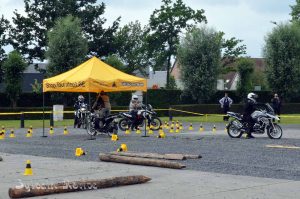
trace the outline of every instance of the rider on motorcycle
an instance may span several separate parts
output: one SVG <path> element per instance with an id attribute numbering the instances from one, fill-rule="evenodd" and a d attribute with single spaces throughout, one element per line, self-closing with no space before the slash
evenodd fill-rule
<path id="1" fill-rule="evenodd" d="M 248 123 L 248 128 L 245 129 L 246 133 L 247 133 L 247 137 L 245 138 L 254 138 L 251 133 L 253 130 L 253 126 L 255 123 L 255 122 L 251 116 L 252 113 L 256 110 L 258 106 L 263 105 L 263 104 L 256 101 L 256 100 L 258 97 L 259 96 L 252 92 L 248 94 L 247 97 L 244 108 L 243 117 L 243 121 L 247 123 Z"/>
<path id="2" fill-rule="evenodd" d="M 79 99 L 75 102 L 74 107 L 75 111 L 74 124 L 74 128 L 76 128 L 77 123 L 78 125 L 78 120 L 79 118 L 77 117 L 77 113 L 80 108 L 81 108 L 82 104 L 85 104 L 84 99 L 85 98 L 81 95 L 79 95 L 78 98 Z"/>
<path id="3" fill-rule="evenodd" d="M 140 110 L 142 108 L 142 104 L 139 100 L 137 95 L 133 95 L 129 105 L 129 111 L 133 118 L 133 122 L 134 120 L 133 124 L 135 124 L 137 120 L 137 116 L 138 110 Z"/>

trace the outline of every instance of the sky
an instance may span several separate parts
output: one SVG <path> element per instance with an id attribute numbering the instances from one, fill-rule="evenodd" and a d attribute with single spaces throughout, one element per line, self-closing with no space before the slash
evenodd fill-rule
<path id="1" fill-rule="evenodd" d="M 274 21 L 278 23 L 287 22 L 291 18 L 289 14 L 291 11 L 290 6 L 295 4 L 296 0 L 182 0 L 185 4 L 195 10 L 200 9 L 204 9 L 208 21 L 207 26 L 212 27 L 218 31 L 223 31 L 226 35 L 227 38 L 235 37 L 243 40 L 243 44 L 247 45 L 247 56 L 254 57 L 262 57 L 262 49 L 264 45 L 264 37 L 276 26 L 270 21 Z M 114 20 L 121 16 L 121 26 L 133 21 L 139 20 L 144 25 L 148 24 L 151 13 L 156 9 L 160 8 L 161 4 L 161 0 L 105 0 L 99 1 L 97 2 L 104 2 L 106 6 L 106 10 L 104 16 L 107 20 L 106 26 L 111 25 Z M 24 5 L 23 0 L 0 0 L 0 15 L 2 15 L 9 19 L 13 16 L 13 12 L 16 8 L 19 13 L 24 13 Z"/>

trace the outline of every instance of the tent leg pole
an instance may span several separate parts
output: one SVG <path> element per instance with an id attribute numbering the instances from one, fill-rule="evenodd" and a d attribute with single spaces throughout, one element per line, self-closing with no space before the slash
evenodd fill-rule
<path id="1" fill-rule="evenodd" d="M 147 120 L 145 117 L 145 122 L 144 135 L 141 137 L 149 137 L 151 136 L 147 135 Z M 148 98 L 148 92 L 146 92 L 145 98 L 146 96 L 145 102 L 146 106 L 146 110 L 147 112 Z"/>
<path id="2" fill-rule="evenodd" d="M 44 109 L 45 105 L 45 99 L 44 95 L 45 95 L 43 91 L 43 133 L 42 137 L 47 137 L 45 134 L 45 107 Z"/>

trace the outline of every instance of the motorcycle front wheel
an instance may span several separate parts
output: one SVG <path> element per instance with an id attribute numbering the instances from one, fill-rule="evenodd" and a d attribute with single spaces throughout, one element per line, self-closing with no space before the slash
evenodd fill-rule
<path id="1" fill-rule="evenodd" d="M 234 120 L 230 122 L 227 127 L 227 131 L 228 135 L 232 138 L 239 138 L 241 137 L 243 133 L 239 127 L 239 126 L 243 125 L 237 120 Z"/>
<path id="2" fill-rule="evenodd" d="M 98 133 L 97 132 L 94 127 L 94 125 L 93 125 L 90 117 L 88 116 L 86 117 L 85 118 L 85 123 L 84 121 L 86 128 L 87 134 L 92 135 L 90 136 L 94 136 Z"/>
<path id="3" fill-rule="evenodd" d="M 274 125 L 274 129 L 273 126 L 269 127 L 267 130 L 267 134 L 269 138 L 274 139 L 280 139 L 282 136 L 283 132 L 281 127 L 277 124 L 272 124 Z"/>
<path id="4" fill-rule="evenodd" d="M 125 131 L 126 131 L 126 128 L 129 127 L 129 120 L 125 118 L 121 118 L 123 119 L 119 120 L 118 125 L 120 130 Z"/>
<path id="5" fill-rule="evenodd" d="M 151 126 L 152 124 L 153 129 L 151 129 L 155 131 L 160 129 L 158 128 L 162 125 L 162 121 L 157 117 L 153 117 L 150 123 Z"/>

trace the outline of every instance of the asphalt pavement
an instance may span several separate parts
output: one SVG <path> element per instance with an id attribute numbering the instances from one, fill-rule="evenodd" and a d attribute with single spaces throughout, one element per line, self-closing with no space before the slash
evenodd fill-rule
<path id="1" fill-rule="evenodd" d="M 225 174 L 292 180 L 300 181 L 300 149 L 274 148 L 268 148 L 267 145 L 300 146 L 300 138 L 299 125 L 283 125 L 284 134 L 281 140 L 273 140 L 268 138 L 266 134 L 258 136 L 254 139 L 244 139 L 246 138 L 234 139 L 230 138 L 224 131 L 224 124 L 216 124 L 217 132 L 212 131 L 213 124 L 204 124 L 205 131 L 199 132 L 199 124 L 194 126 L 194 131 L 187 130 L 189 124 L 185 124 L 185 129 L 180 133 L 166 133 L 167 137 L 164 139 L 157 139 L 157 133 L 148 137 L 142 137 L 142 134 L 136 134 L 132 131 L 130 135 L 125 135 L 124 132 L 120 132 L 118 141 L 112 142 L 108 136 L 104 135 L 97 135 L 95 140 L 90 140 L 84 129 L 78 129 L 68 128 L 70 135 L 63 135 L 63 128 L 54 128 L 54 135 L 45 138 L 40 136 L 42 135 L 42 129 L 33 129 L 33 137 L 26 138 L 26 129 L 19 129 L 15 130 L 16 138 L 8 138 L 8 134 L 4 140 L 0 140 L 0 152 L 12 154 L 21 154 L 45 157 L 52 157 L 66 159 L 74 159 L 82 161 L 99 161 L 98 154 L 101 152 L 109 152 L 114 151 L 123 143 L 127 144 L 128 150 L 140 152 L 179 153 L 200 154 L 203 158 L 199 160 L 189 160 L 185 161 L 187 168 L 184 170 L 193 170 Z M 79 158 L 74 156 L 75 150 L 78 147 L 83 148 L 87 154 Z M 47 135 L 49 129 L 45 129 Z"/>

